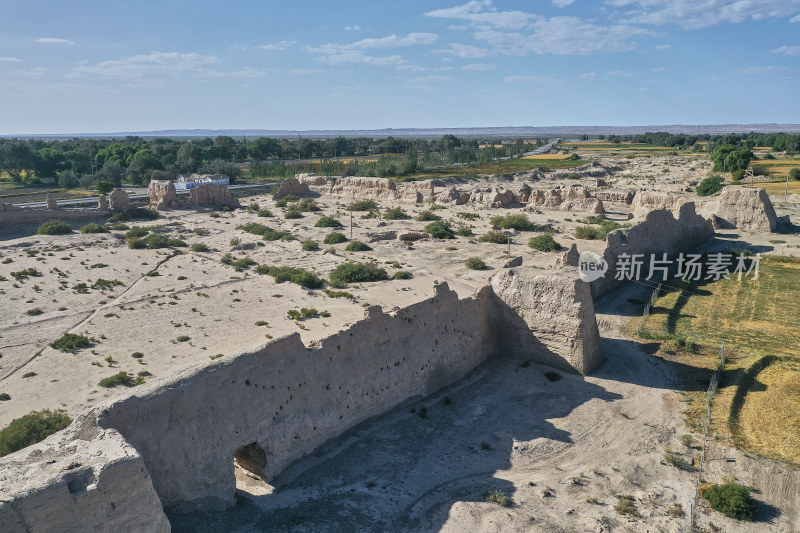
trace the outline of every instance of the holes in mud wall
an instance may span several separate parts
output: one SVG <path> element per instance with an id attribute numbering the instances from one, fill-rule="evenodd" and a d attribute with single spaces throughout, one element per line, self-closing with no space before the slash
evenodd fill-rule
<path id="1" fill-rule="evenodd" d="M 266 479 L 265 469 L 267 465 L 267 458 L 266 453 L 255 441 L 236 450 L 234 457 L 234 466 L 240 468 L 250 474 L 262 480 Z"/>

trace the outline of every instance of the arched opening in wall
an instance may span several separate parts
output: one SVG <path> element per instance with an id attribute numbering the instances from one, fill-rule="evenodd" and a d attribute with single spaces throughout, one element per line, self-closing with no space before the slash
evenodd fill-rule
<path id="1" fill-rule="evenodd" d="M 263 495 L 272 493 L 273 487 L 267 483 L 265 469 L 267 465 L 267 456 L 265 451 L 256 442 L 252 442 L 237 449 L 234 455 L 234 465 L 237 493 L 246 493 L 244 495 Z"/>

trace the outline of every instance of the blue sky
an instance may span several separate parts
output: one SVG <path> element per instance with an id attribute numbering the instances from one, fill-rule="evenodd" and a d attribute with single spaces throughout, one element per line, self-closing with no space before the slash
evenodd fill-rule
<path id="1" fill-rule="evenodd" d="M 0 134 L 128 131 L 195 128 L 329 129 L 407 127 L 698 124 L 774 122 L 800 123 L 800 0 L 584 0 L 518 1 L 514 0 L 290 1 L 69 1 L 4 0 L 0 6 Z"/>

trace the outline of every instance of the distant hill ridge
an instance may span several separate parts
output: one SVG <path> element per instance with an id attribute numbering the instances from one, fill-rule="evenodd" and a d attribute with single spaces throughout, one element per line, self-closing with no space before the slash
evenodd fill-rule
<path id="1" fill-rule="evenodd" d="M 570 137 L 580 135 L 632 135 L 650 132 L 667 132 L 673 134 L 719 134 L 756 132 L 761 133 L 800 133 L 800 124 L 761 123 L 757 124 L 687 125 L 604 126 L 557 126 L 483 127 L 429 128 L 397 128 L 342 130 L 280 130 L 258 129 L 181 129 L 142 131 L 95 133 L 33 134 L 0 135 L 0 137 L 35 138 L 61 138 L 90 137 L 103 138 L 133 136 L 148 137 L 215 137 L 221 135 L 235 137 L 330 137 L 336 136 L 355 137 L 384 137 L 388 136 L 403 137 L 437 137 L 447 134 L 459 136 L 500 136 L 504 137 L 531 136 L 551 136 Z"/>

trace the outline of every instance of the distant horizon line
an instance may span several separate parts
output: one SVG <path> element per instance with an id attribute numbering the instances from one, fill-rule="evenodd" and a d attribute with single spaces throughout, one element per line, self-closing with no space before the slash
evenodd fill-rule
<path id="1" fill-rule="evenodd" d="M 506 135 L 606 135 L 610 134 L 625 135 L 664 132 L 674 134 L 688 134 L 771 133 L 800 133 L 800 124 L 767 122 L 769 123 L 687 124 L 662 124 L 615 126 L 600 125 L 558 126 L 490 126 L 468 127 L 432 127 L 428 128 L 406 127 L 339 129 L 275 129 L 253 128 L 180 128 L 132 131 L 67 133 L 32 133 L 0 134 L 0 138 L 20 138 L 24 139 L 39 138 L 114 138 L 130 136 L 149 137 L 206 137 L 210 136 L 277 137 L 304 136 L 317 137 L 342 136 L 346 137 L 376 135 L 409 136 L 417 136 L 421 137 L 434 135 L 457 134 L 470 136 L 489 135 L 499 136 Z"/>

